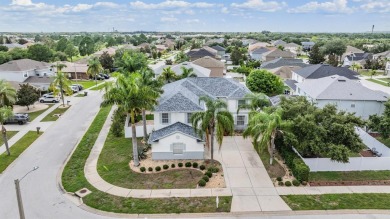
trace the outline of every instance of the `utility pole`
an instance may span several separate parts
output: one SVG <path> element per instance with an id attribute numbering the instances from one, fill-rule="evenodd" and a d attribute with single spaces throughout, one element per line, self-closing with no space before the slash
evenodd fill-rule
<path id="1" fill-rule="evenodd" d="M 15 184 L 17 198 L 18 206 L 19 211 L 20 219 L 25 219 L 25 217 L 23 205 L 21 194 L 20 187 L 20 183 L 19 179 L 16 179 L 14 180 Z"/>
<path id="2" fill-rule="evenodd" d="M 374 30 L 375 25 L 372 25 L 372 35 Z"/>

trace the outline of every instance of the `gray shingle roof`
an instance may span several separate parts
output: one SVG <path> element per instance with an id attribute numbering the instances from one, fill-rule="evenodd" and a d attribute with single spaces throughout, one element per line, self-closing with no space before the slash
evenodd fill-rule
<path id="1" fill-rule="evenodd" d="M 225 51 L 225 48 L 222 47 L 218 45 L 211 47 L 212 48 L 218 51 Z"/>
<path id="2" fill-rule="evenodd" d="M 196 112 L 205 110 L 203 104 L 198 103 L 201 96 L 208 96 L 214 99 L 221 97 L 232 99 L 238 99 L 243 98 L 246 94 L 250 92 L 245 86 L 231 79 L 225 78 L 220 78 L 196 77 L 194 78 L 187 78 L 168 84 L 163 87 L 164 92 L 160 98 L 158 104 L 155 109 L 156 112 Z"/>
<path id="3" fill-rule="evenodd" d="M 360 75 L 356 72 L 344 67 L 335 67 L 330 65 L 324 64 L 316 64 L 318 65 L 314 65 L 303 68 L 299 70 L 295 71 L 295 73 L 307 79 L 316 79 L 330 76 L 337 75 L 345 77 L 349 79 L 358 79 L 357 76 Z"/>
<path id="4" fill-rule="evenodd" d="M 1 65 L 0 66 L 0 71 L 14 71 L 16 72 L 21 71 L 25 71 L 37 69 L 46 69 L 51 67 L 51 65 L 50 64 L 45 62 L 41 62 L 29 59 L 22 59 L 18 60 L 13 60 L 8 62 Z"/>
<path id="5" fill-rule="evenodd" d="M 209 56 L 213 57 L 216 55 L 211 52 L 203 48 L 202 48 L 196 51 L 190 51 L 186 54 L 190 57 L 202 57 Z"/>
<path id="6" fill-rule="evenodd" d="M 159 68 L 153 69 L 153 70 L 156 75 L 160 75 L 163 71 L 165 68 L 170 67 L 174 71 L 176 75 L 180 75 L 184 72 L 182 72 L 182 67 L 186 68 L 187 69 L 192 68 L 194 73 L 198 76 L 196 77 L 209 77 L 210 75 L 211 70 L 195 64 L 190 62 L 185 62 L 172 66 L 168 65 L 164 65 L 157 67 Z"/>
<path id="7" fill-rule="evenodd" d="M 204 141 L 204 139 L 197 135 L 193 127 L 190 126 L 180 122 L 176 122 L 176 123 L 152 132 L 149 138 L 148 142 L 150 143 L 157 142 L 158 140 L 173 134 L 179 132 L 183 134 L 193 138 L 199 141 Z"/>
<path id="8" fill-rule="evenodd" d="M 272 69 L 284 66 L 293 66 L 306 67 L 311 65 L 302 62 L 304 61 L 300 59 L 290 59 L 282 58 L 278 58 L 267 62 L 263 62 L 261 66 L 261 68 L 270 69 Z"/>
<path id="9" fill-rule="evenodd" d="M 346 56 L 349 61 L 357 61 L 369 59 L 372 57 L 372 54 L 368 53 L 353 53 L 355 54 L 348 55 Z"/>
<path id="10" fill-rule="evenodd" d="M 296 85 L 297 81 L 290 79 L 288 79 L 284 81 L 285 84 L 293 90 L 295 91 L 296 89 Z"/>
<path id="11" fill-rule="evenodd" d="M 381 91 L 372 90 L 364 86 L 358 81 L 349 79 L 345 77 L 341 76 L 333 75 L 334 76 L 325 77 L 320 79 L 314 80 L 307 80 L 301 83 L 297 83 L 296 86 L 306 93 L 306 94 L 315 99 L 330 100 L 355 100 L 378 101 L 384 101 L 382 102 L 388 101 L 389 95 Z"/>
<path id="12" fill-rule="evenodd" d="M 24 82 L 25 83 L 45 84 L 49 84 L 53 82 L 54 78 L 50 77 L 43 77 L 35 76 L 31 76 L 27 78 Z"/>
<path id="13" fill-rule="evenodd" d="M 270 50 L 270 49 L 263 47 L 259 47 L 261 48 L 258 48 L 252 51 L 252 54 L 262 54 L 266 52 L 269 52 Z"/>

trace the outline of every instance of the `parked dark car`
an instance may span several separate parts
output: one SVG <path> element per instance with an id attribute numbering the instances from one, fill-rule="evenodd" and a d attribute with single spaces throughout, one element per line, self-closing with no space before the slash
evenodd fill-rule
<path id="1" fill-rule="evenodd" d="M 105 79 L 109 79 L 111 77 L 107 74 L 100 73 L 99 75 Z"/>
<path id="2" fill-rule="evenodd" d="M 77 86 L 78 87 L 78 91 L 82 91 L 84 89 L 82 85 L 78 84 L 72 84 L 72 86 Z"/>
<path id="3" fill-rule="evenodd" d="M 13 114 L 15 115 L 4 122 L 7 123 L 19 123 L 17 124 L 22 125 L 28 122 L 29 120 L 29 116 L 28 114 L 16 113 L 17 114 Z"/>
<path id="4" fill-rule="evenodd" d="M 102 77 L 99 73 L 97 76 L 96 74 L 96 80 L 104 80 L 105 79 L 103 75 Z M 95 77 L 94 76 L 90 76 L 90 79 L 95 80 Z"/>

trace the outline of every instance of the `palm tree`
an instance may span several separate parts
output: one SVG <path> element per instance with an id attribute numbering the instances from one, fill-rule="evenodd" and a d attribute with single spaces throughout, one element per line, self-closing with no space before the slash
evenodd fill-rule
<path id="1" fill-rule="evenodd" d="M 16 97 L 17 96 L 16 91 L 8 82 L 4 80 L 0 80 L 0 107 L 7 106 L 11 106 L 15 103 Z"/>
<path id="2" fill-rule="evenodd" d="M 7 119 L 11 118 L 13 116 L 13 112 L 11 108 L 6 106 L 0 108 L 0 122 L 2 126 L 2 130 L 3 140 L 6 148 L 7 154 L 9 157 L 10 153 L 7 136 L 7 131 L 5 127 L 4 128 L 4 123 L 5 123 Z"/>
<path id="3" fill-rule="evenodd" d="M 126 112 L 130 119 L 132 130 L 132 138 L 133 152 L 134 166 L 139 166 L 138 147 L 137 143 L 136 130 L 136 117 L 140 114 L 142 110 L 148 107 L 150 103 L 156 100 L 158 96 L 154 90 L 148 86 L 144 86 L 140 85 L 141 77 L 139 73 L 132 73 L 127 76 L 120 74 L 118 75 L 116 80 L 115 85 L 111 85 L 106 87 L 106 91 L 102 105 L 116 104 L 121 112 Z"/>
<path id="4" fill-rule="evenodd" d="M 140 52 L 130 51 L 126 51 L 116 62 L 116 66 L 120 67 L 119 68 L 119 72 L 126 74 L 135 72 L 147 66 L 147 60 L 146 56 L 142 53 Z"/>
<path id="5" fill-rule="evenodd" d="M 359 72 L 357 71 L 363 67 L 358 63 L 353 63 L 351 66 L 353 71 L 354 70 L 356 69 L 357 72 Z"/>
<path id="6" fill-rule="evenodd" d="M 246 101 L 246 103 L 239 106 L 238 105 L 237 114 L 238 114 L 241 109 L 247 109 L 253 112 L 259 111 L 265 107 L 270 105 L 270 102 L 268 98 L 265 94 L 261 93 L 249 93 L 245 95 L 245 99 L 250 101 L 249 102 L 248 104 Z"/>
<path id="7" fill-rule="evenodd" d="M 166 67 L 168 68 L 164 68 L 163 71 L 159 77 L 159 79 L 165 83 L 166 85 L 166 83 L 170 83 L 176 81 L 177 76 L 176 76 L 175 72 L 170 68 L 172 67 Z"/>
<path id="8" fill-rule="evenodd" d="M 157 99 L 159 95 L 163 93 L 161 81 L 157 80 L 154 80 L 154 73 L 151 69 L 147 68 L 144 68 L 139 71 L 140 75 L 140 82 L 141 86 L 145 86 L 153 90 L 153 95 L 157 98 L 147 99 L 143 99 L 145 100 L 144 105 L 145 106 L 142 110 L 143 127 L 144 137 L 144 141 L 146 142 L 147 133 L 146 114 L 146 110 L 153 110 L 154 107 L 157 103 Z"/>
<path id="9" fill-rule="evenodd" d="M 198 76 L 194 73 L 194 69 L 192 68 L 186 68 L 183 66 L 181 66 L 182 73 L 180 77 L 182 79 L 189 77 L 196 77 Z"/>
<path id="10" fill-rule="evenodd" d="M 372 77 L 376 75 L 377 71 L 373 69 L 372 68 L 369 72 L 369 73 L 371 77 L 372 80 Z"/>
<path id="11" fill-rule="evenodd" d="M 95 81 L 95 85 L 97 85 L 97 76 L 102 70 L 103 72 L 103 68 L 98 58 L 96 57 L 94 57 L 88 61 L 88 66 L 87 73 L 88 75 L 93 77 Z"/>
<path id="12" fill-rule="evenodd" d="M 270 155 L 270 164 L 272 165 L 273 161 L 275 146 L 274 141 L 277 134 L 283 134 L 283 130 L 284 131 L 288 130 L 289 123 L 282 120 L 281 115 L 282 117 L 282 109 L 280 108 L 275 109 L 271 108 L 267 108 L 262 111 L 252 113 L 249 119 L 248 125 L 246 129 L 243 134 L 244 138 L 251 136 L 259 152 L 266 147 L 269 146 L 268 148 Z"/>
<path id="13" fill-rule="evenodd" d="M 54 79 L 51 85 L 51 90 L 53 90 L 54 95 L 57 95 L 59 91 L 61 95 L 61 101 L 62 99 L 63 106 L 65 106 L 64 97 L 64 92 L 69 95 L 73 92 L 70 86 L 71 86 L 71 81 L 65 76 L 67 75 L 60 70 L 66 65 L 61 64 L 57 64 L 56 67 L 57 67 L 57 71 L 54 77 Z"/>
<path id="14" fill-rule="evenodd" d="M 201 136 L 206 135 L 206 143 L 209 147 L 211 151 L 211 162 L 213 165 L 214 143 L 214 137 L 216 137 L 218 143 L 220 148 L 225 134 L 231 135 L 234 130 L 234 120 L 232 115 L 227 109 L 227 103 L 224 101 L 219 99 L 215 100 L 207 96 L 203 96 L 199 98 L 200 103 L 201 101 L 205 101 L 206 111 L 194 113 L 191 117 L 192 126 L 197 134 Z"/>

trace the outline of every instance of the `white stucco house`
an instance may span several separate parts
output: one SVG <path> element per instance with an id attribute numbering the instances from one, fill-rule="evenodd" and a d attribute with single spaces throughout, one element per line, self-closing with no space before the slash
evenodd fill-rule
<path id="1" fill-rule="evenodd" d="M 364 86 L 357 80 L 352 80 L 342 76 L 335 75 L 313 80 L 307 80 L 300 83 L 296 83 L 296 90 L 295 94 L 306 97 L 311 101 L 321 108 L 328 104 L 335 104 L 339 111 L 344 111 L 352 113 L 355 113 L 355 115 L 364 119 L 368 119 L 370 115 L 376 114 L 377 115 L 381 115 L 384 111 L 384 103 L 389 100 L 390 95 L 387 94 L 381 91 L 372 90 Z"/>
<path id="2" fill-rule="evenodd" d="M 54 74 L 54 72 L 51 64 L 37 61 L 29 59 L 22 59 L 10 61 L 1 65 L 0 66 L 0 79 L 12 82 L 16 82 L 29 83 L 43 90 L 47 90 L 51 82 L 51 78 Z"/>
<path id="3" fill-rule="evenodd" d="M 193 113 L 206 110 L 204 102 L 199 102 L 200 96 L 208 96 L 214 99 L 222 99 L 226 101 L 228 106 L 228 111 L 233 114 L 236 130 L 241 130 L 245 128 L 248 122 L 248 110 L 241 110 L 237 115 L 237 109 L 240 104 L 246 104 L 245 95 L 250 92 L 244 85 L 231 79 L 223 78 L 196 77 L 194 78 L 187 78 L 168 84 L 163 87 L 164 92 L 160 98 L 154 112 L 153 131 L 150 133 L 149 142 L 152 146 L 152 159 L 158 160 L 167 159 L 204 159 L 204 139 L 196 134 L 191 124 L 190 118 Z M 124 129 L 132 129 L 129 125 Z"/>

